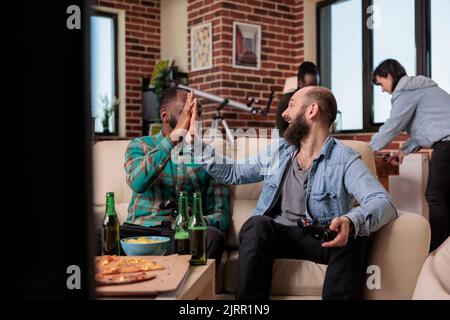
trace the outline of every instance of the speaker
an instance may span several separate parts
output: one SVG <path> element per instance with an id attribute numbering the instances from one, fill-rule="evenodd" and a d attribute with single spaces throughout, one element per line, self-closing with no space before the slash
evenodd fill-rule
<path id="1" fill-rule="evenodd" d="M 159 122 L 160 120 L 160 116 L 158 110 L 158 105 L 157 98 L 152 87 L 147 89 L 142 92 L 143 96 L 142 117 L 143 121 L 154 122 Z"/>

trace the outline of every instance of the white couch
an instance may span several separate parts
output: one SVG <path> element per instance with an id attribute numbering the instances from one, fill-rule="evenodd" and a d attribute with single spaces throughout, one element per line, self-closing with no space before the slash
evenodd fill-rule
<path id="1" fill-rule="evenodd" d="M 377 265 L 381 272 L 381 288 L 370 290 L 365 286 L 362 290 L 364 299 L 412 299 L 418 276 L 424 262 L 427 257 L 430 239 L 430 230 L 428 221 L 419 214 L 404 212 L 400 212 L 400 216 L 395 220 L 377 232 L 374 236 L 369 254 L 368 265 Z M 126 217 L 131 191 L 126 183 L 124 168 L 124 154 L 129 141 L 110 141 L 96 143 L 93 148 L 94 164 L 94 211 L 98 225 L 103 215 L 105 207 L 105 193 L 111 191 L 115 192 L 116 209 L 122 223 Z M 216 297 L 220 299 L 232 299 L 236 290 L 236 276 L 238 256 L 238 244 L 237 235 L 241 227 L 253 210 L 262 188 L 262 183 L 244 185 L 230 186 L 232 227 L 226 233 L 226 250 L 217 274 L 216 289 L 222 292 Z M 300 260 L 277 259 L 274 264 L 271 298 L 276 299 L 320 299 L 326 266 L 308 261 Z M 369 145 L 365 142 L 353 141 L 342 141 L 346 144 L 358 151 L 370 169 L 375 173 L 375 162 Z M 251 155 L 257 153 L 257 143 L 249 142 L 235 143 L 235 151 L 239 154 Z M 247 152 L 241 153 L 244 148 Z"/>
<path id="2" fill-rule="evenodd" d="M 448 237 L 446 241 L 440 245 L 437 249 L 430 253 L 425 262 L 420 273 L 414 293 L 413 300 L 450 300 L 450 237 Z"/>

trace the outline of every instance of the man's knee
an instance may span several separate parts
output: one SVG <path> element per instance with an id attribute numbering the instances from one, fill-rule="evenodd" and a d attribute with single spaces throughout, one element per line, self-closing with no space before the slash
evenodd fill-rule
<path id="1" fill-rule="evenodd" d="M 273 228 L 273 219 L 267 216 L 260 215 L 256 216 L 251 216 L 243 225 L 239 233 L 239 238 L 240 240 L 246 236 L 250 234 L 258 236 L 260 235 L 264 235 L 270 232 Z"/>
<path id="2" fill-rule="evenodd" d="M 210 227 L 210 225 L 207 230 L 207 232 L 208 246 L 212 245 L 216 247 L 222 248 L 224 247 L 225 239 L 224 233 L 220 230 L 214 227 Z"/>

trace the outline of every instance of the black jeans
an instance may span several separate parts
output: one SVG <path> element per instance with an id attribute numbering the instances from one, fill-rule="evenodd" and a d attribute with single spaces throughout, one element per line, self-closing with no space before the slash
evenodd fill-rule
<path id="1" fill-rule="evenodd" d="M 446 239 L 450 234 L 450 140 L 434 143 L 432 156 L 429 165 L 429 171 L 427 187 L 425 196 L 427 200 L 429 209 L 429 218 L 431 229 L 431 238 L 430 251 L 432 251 L 439 247 Z"/>
<path id="2" fill-rule="evenodd" d="M 269 216 L 252 216 L 243 226 L 239 235 L 240 242 L 238 268 L 238 289 L 236 298 L 240 300 L 268 300 L 271 287 L 273 262 L 275 258 L 302 259 L 324 264 L 328 264 L 322 294 L 322 299 L 357 299 L 363 279 L 366 254 L 368 242 L 368 237 L 350 238 L 346 246 L 338 248 L 321 248 L 322 241 L 316 240 L 307 235 L 303 234 L 302 230 L 298 227 L 285 226 L 277 223 Z"/>
<path id="3" fill-rule="evenodd" d="M 170 223 L 155 227 L 145 227 L 126 223 L 120 226 L 120 237 L 121 239 L 129 237 L 142 236 L 163 236 L 172 238 L 170 248 L 165 255 L 175 254 L 174 235 L 174 230 L 170 228 Z M 208 226 L 207 235 L 207 258 L 216 260 L 216 269 L 218 268 L 224 250 L 225 242 L 224 232 L 214 227 Z M 101 256 L 101 234 L 99 229 L 97 232 L 97 254 Z M 125 255 L 125 254 L 121 248 L 121 255 Z"/>

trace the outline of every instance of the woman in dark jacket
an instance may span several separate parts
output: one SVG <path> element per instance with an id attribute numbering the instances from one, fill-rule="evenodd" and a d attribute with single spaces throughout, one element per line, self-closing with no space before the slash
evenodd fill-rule
<path id="1" fill-rule="evenodd" d="M 394 153 L 389 159 L 390 164 L 401 165 L 404 156 L 423 147 L 433 148 L 432 158 L 429 164 L 429 171 L 426 196 L 429 208 L 429 214 L 432 236 L 430 250 L 436 249 L 450 234 L 450 95 L 442 89 L 431 79 L 424 76 L 409 77 L 400 63 L 392 59 L 386 59 L 373 71 L 373 82 L 381 86 L 383 91 L 392 94 L 392 108 L 389 117 L 372 138 L 371 147 L 375 151 L 385 148 L 398 134 L 405 130 L 411 137 L 404 143 L 399 151 Z"/>

